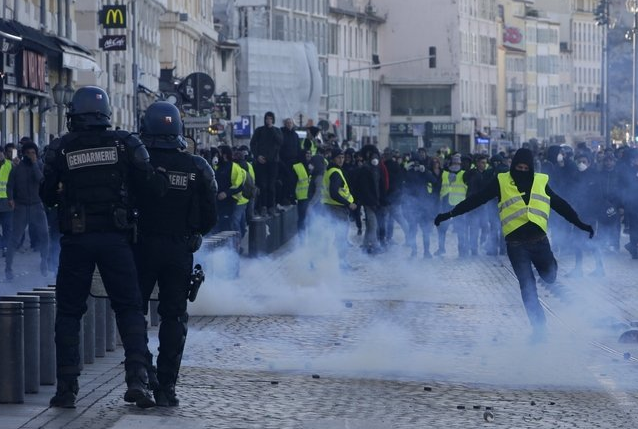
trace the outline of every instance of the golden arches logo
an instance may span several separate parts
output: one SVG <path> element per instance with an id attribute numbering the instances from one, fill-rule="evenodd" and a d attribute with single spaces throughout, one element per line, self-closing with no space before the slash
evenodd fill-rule
<path id="1" fill-rule="evenodd" d="M 126 6 L 119 5 L 117 6 L 107 6 L 103 7 L 100 11 L 100 23 L 106 28 L 126 28 Z"/>
<path id="2" fill-rule="evenodd" d="M 124 25 L 124 16 L 121 9 L 109 9 L 106 14 L 105 23 L 108 25 L 114 25 L 112 24 L 120 25 Z"/>

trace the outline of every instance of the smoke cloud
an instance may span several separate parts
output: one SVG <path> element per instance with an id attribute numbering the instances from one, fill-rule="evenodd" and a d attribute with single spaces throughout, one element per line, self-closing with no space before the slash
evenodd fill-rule
<path id="1" fill-rule="evenodd" d="M 297 239 L 272 257 L 241 260 L 241 272 L 237 279 L 224 278 L 222 267 L 232 263 L 232 254 L 199 252 L 195 258 L 205 266 L 207 278 L 195 303 L 189 305 L 190 315 L 227 316 L 289 316 L 277 321 L 283 328 L 266 339 L 257 326 L 255 332 L 238 332 L 233 340 L 241 342 L 242 352 L 235 364 L 242 368 L 284 371 L 308 371 L 357 377 L 385 377 L 519 386 L 532 385 L 567 387 L 600 387 L 600 377 L 612 378 L 619 387 L 629 382 L 628 372 L 635 370 L 631 362 L 592 346 L 591 340 L 602 341 L 620 351 L 638 355 L 638 348 L 618 345 L 619 323 L 625 320 L 618 308 L 605 302 L 595 282 L 566 286 L 571 299 L 562 302 L 543 288 L 539 288 L 539 295 L 559 317 L 547 313 L 549 337 L 545 343 L 535 344 L 530 341 L 531 330 L 525 313 L 516 279 L 503 268 L 510 265 L 506 258 L 480 257 L 459 260 L 454 256 L 424 260 L 409 257 L 410 249 L 400 244 L 391 247 L 385 254 L 370 256 L 360 251 L 362 237 L 351 234 L 348 261 L 354 268 L 345 272 L 338 268 L 338 260 L 330 237 L 331 225 L 315 225 L 322 238 L 302 243 Z M 209 334 L 218 345 L 227 341 L 214 332 Z M 394 241 L 404 243 L 402 232 L 396 228 Z M 432 235 L 433 247 L 436 240 L 435 231 Z"/>

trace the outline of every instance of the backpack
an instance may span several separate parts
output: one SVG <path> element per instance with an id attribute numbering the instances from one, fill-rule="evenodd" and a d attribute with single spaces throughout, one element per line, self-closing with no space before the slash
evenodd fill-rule
<path id="1" fill-rule="evenodd" d="M 255 197 L 257 192 L 257 188 L 256 187 L 253 179 L 249 171 L 245 170 L 246 176 L 245 180 L 243 184 L 242 192 L 242 196 L 247 199 L 251 199 Z"/>

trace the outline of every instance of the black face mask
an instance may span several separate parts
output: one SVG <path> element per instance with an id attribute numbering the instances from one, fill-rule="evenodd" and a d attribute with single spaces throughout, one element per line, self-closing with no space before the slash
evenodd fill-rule
<path id="1" fill-rule="evenodd" d="M 512 170 L 510 173 L 517 187 L 520 192 L 530 192 L 533 181 L 534 175 L 533 171 L 524 171 Z"/>

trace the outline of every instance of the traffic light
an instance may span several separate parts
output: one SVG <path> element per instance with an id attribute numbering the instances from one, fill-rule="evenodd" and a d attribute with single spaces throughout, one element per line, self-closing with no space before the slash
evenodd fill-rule
<path id="1" fill-rule="evenodd" d="M 599 26 L 603 25 L 607 25 L 610 23 L 609 10 L 609 0 L 600 0 L 594 12 L 595 20 Z"/>
<path id="2" fill-rule="evenodd" d="M 433 46 L 430 46 L 429 49 L 429 68 L 436 68 L 436 54 L 437 48 Z"/>

